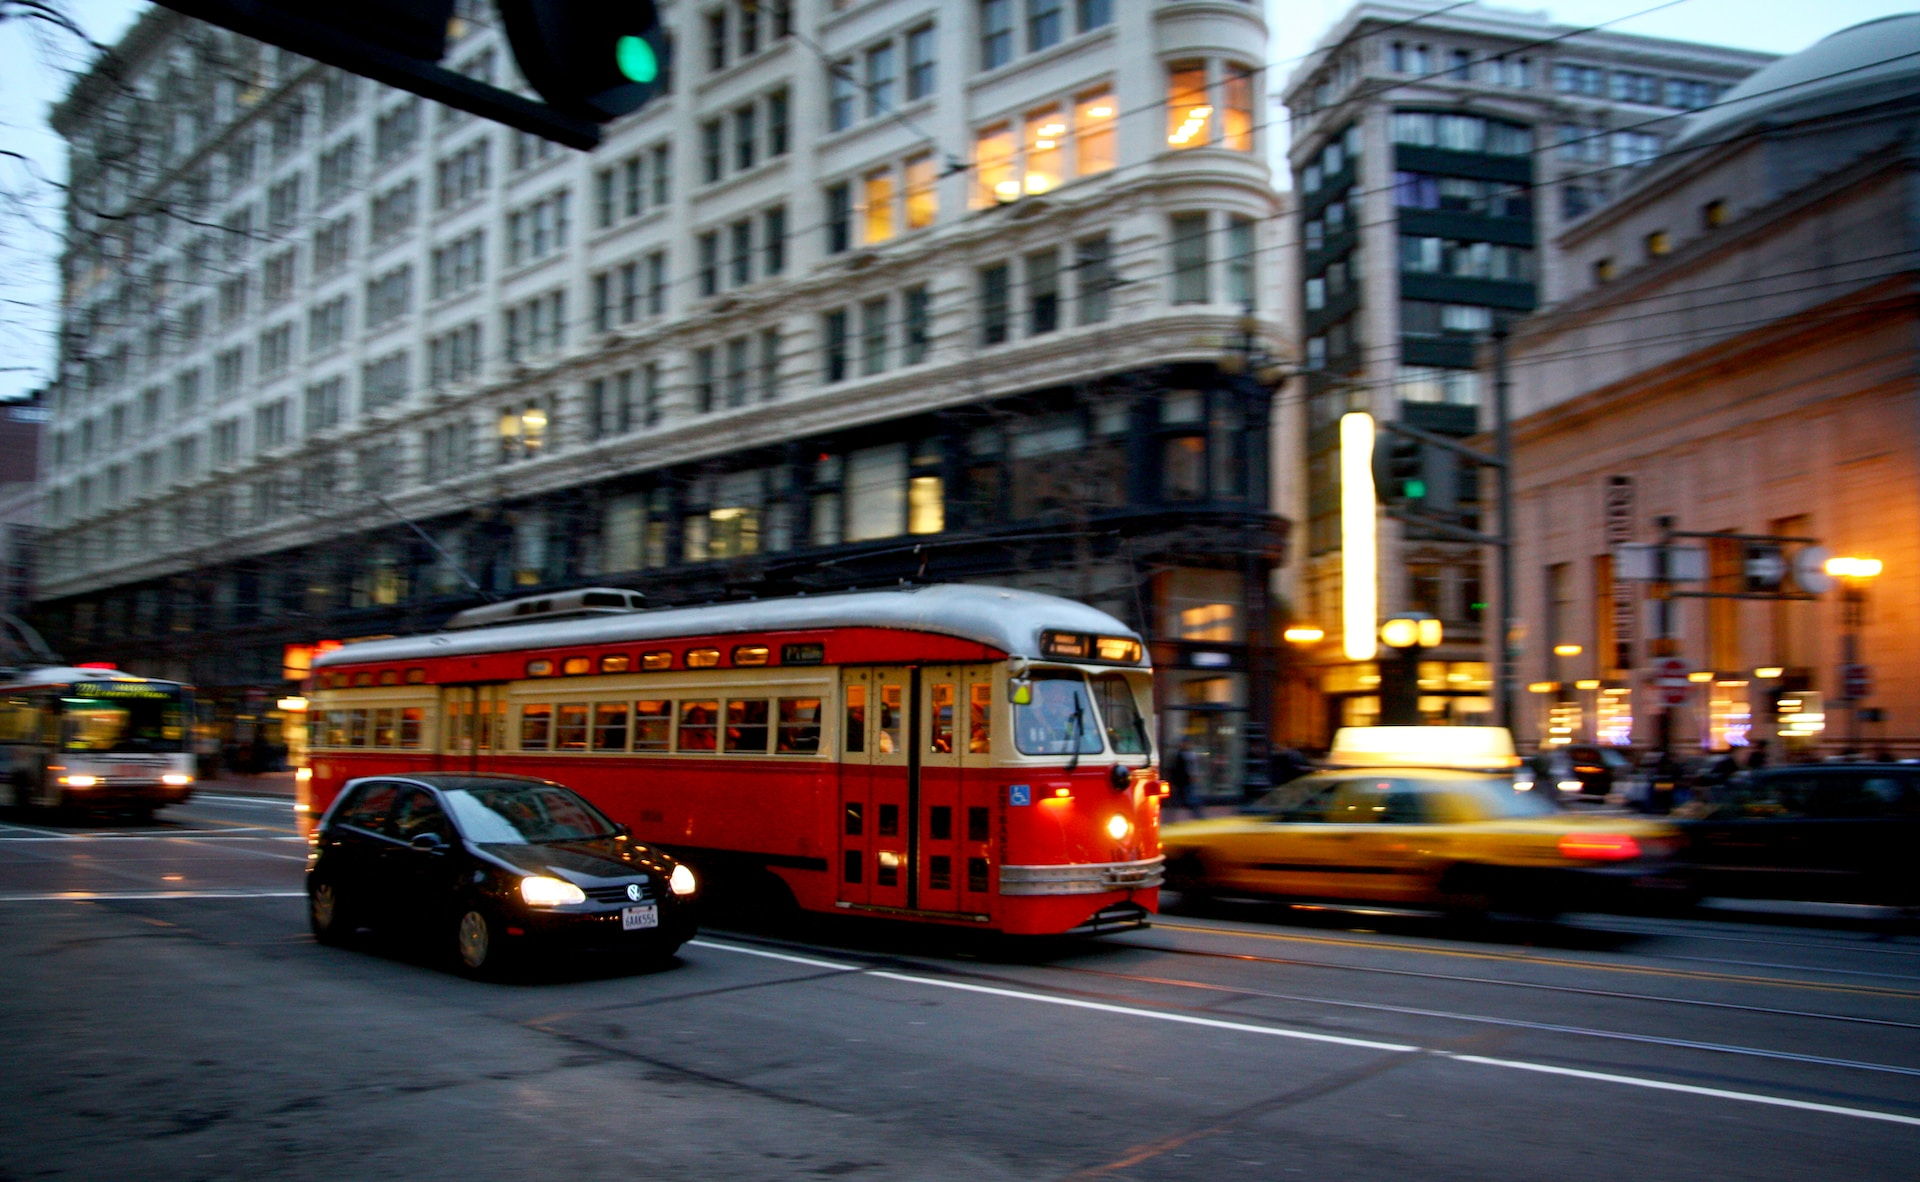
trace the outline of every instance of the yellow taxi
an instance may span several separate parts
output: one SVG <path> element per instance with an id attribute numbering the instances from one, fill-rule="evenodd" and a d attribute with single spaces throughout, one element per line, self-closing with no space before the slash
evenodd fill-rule
<path id="1" fill-rule="evenodd" d="M 1679 828 L 1668 822 L 1635 817 L 1569 814 L 1514 770 L 1520 765 L 1504 727 L 1370 727 L 1339 730 L 1326 769 L 1288 783 L 1234 816 L 1162 825 L 1168 887 L 1191 894 L 1229 894 L 1441 908 L 1459 915 L 1511 911 L 1543 918 L 1570 909 L 1602 909 L 1679 901 L 1687 886 L 1672 864 L 1680 847 Z"/>

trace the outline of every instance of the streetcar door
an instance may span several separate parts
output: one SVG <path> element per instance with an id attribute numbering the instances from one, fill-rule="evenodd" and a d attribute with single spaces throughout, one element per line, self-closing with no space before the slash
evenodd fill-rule
<path id="1" fill-rule="evenodd" d="M 996 837 L 996 791 L 991 773 L 992 731 L 992 666 L 928 666 L 921 671 L 921 710 L 917 728 L 920 759 L 918 827 L 915 855 L 919 908 L 979 915 L 992 915 L 992 870 Z"/>
<path id="2" fill-rule="evenodd" d="M 898 667 L 842 669 L 841 781 L 839 899 L 846 903 L 903 908 L 910 906 L 909 823 L 912 817 L 914 751 L 907 741 L 916 670 Z"/>
<path id="3" fill-rule="evenodd" d="M 506 686 L 503 682 L 471 685 L 451 685 L 443 688 L 442 701 L 443 737 L 441 749 L 443 753 L 442 767 L 454 771 L 487 771 L 486 763 L 499 749 L 505 730 Z"/>

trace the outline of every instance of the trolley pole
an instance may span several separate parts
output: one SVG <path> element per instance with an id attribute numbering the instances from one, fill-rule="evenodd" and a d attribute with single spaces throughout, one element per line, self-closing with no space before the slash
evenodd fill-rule
<path id="1" fill-rule="evenodd" d="M 1513 562 L 1513 547 L 1516 535 L 1512 491 L 1512 447 L 1509 400 L 1510 388 L 1507 354 L 1508 329 L 1504 318 L 1497 320 L 1492 333 L 1494 352 L 1494 402 L 1497 496 L 1501 526 L 1496 544 L 1498 595 L 1500 601 L 1498 647 L 1498 707 L 1501 724 L 1511 731 L 1514 723 L 1516 655 L 1513 632 L 1515 624 Z"/>

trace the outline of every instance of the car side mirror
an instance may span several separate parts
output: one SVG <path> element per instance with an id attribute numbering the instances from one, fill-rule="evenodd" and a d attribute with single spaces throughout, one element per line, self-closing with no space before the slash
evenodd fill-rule
<path id="1" fill-rule="evenodd" d="M 425 832 L 416 835 L 410 840 L 409 844 L 412 849 L 435 853 L 441 853 L 448 847 L 445 840 L 440 834 L 432 832 Z"/>
<path id="2" fill-rule="evenodd" d="M 615 823 L 614 828 L 614 835 L 618 838 L 629 838 L 632 832 L 631 827 L 625 823 Z"/>

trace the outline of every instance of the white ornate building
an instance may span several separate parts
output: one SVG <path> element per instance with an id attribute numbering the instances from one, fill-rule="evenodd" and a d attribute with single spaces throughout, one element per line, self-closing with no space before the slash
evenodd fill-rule
<path id="1" fill-rule="evenodd" d="M 1243 366 L 1243 310 L 1272 305 L 1280 227 L 1267 165 L 1263 12 L 1245 0 L 676 0 L 661 7 L 675 38 L 671 93 L 610 128 L 595 153 L 568 151 L 155 8 L 55 111 L 74 158 L 61 372 L 48 431 L 41 618 L 71 651 L 143 664 L 213 687 L 279 687 L 282 645 L 425 626 L 472 598 L 468 575 L 495 592 L 611 581 L 644 587 L 663 601 L 927 576 L 1016 580 L 1102 602 L 1162 637 L 1173 726 L 1219 744 L 1221 780 L 1233 778 L 1265 588 L 1284 530 L 1270 515 L 1264 447 L 1269 394 Z M 462 72 L 517 86 L 511 54 L 487 6 L 463 2 L 446 62 Z"/>

